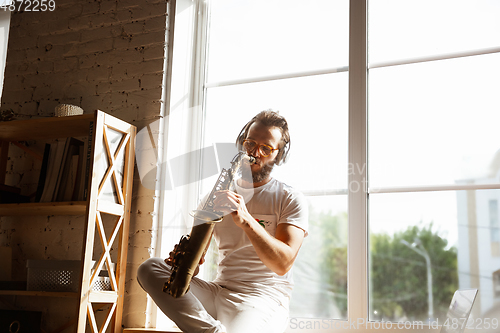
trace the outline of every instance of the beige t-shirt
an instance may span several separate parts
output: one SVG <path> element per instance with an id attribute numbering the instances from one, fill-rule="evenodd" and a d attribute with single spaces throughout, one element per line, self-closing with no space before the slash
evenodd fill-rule
<path id="1" fill-rule="evenodd" d="M 279 276 L 262 263 L 250 241 L 243 230 L 234 223 L 233 218 L 229 215 L 216 225 L 214 235 L 219 248 L 219 258 L 218 273 L 214 282 L 238 291 L 252 293 L 257 295 L 264 294 L 270 296 L 279 302 L 287 305 L 293 289 L 292 270 L 283 276 Z M 303 230 L 307 236 L 308 220 L 308 208 L 307 201 L 302 193 L 275 179 L 273 179 L 266 184 L 257 188 L 247 189 L 236 186 L 235 191 L 244 197 L 247 208 L 251 215 L 256 218 L 270 235 L 275 236 L 277 224 L 284 223 L 292 224 Z"/>

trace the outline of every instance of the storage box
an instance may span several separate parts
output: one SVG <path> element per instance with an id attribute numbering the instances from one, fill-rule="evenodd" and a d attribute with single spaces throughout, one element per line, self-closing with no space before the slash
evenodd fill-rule
<path id="1" fill-rule="evenodd" d="M 112 290 L 111 281 L 107 270 L 107 266 L 103 264 L 103 269 L 100 271 L 93 284 L 91 289 L 97 291 L 110 291 Z M 92 275 L 94 272 L 94 267 L 96 262 L 92 260 Z M 112 263 L 112 269 L 114 270 L 115 265 L 116 264 Z"/>
<path id="2" fill-rule="evenodd" d="M 99 276 L 97 276 L 95 281 L 92 286 L 92 290 L 99 291 L 111 291 L 112 289 L 111 282 L 109 277 Z"/>
<path id="3" fill-rule="evenodd" d="M 27 287 L 27 291 L 46 291 L 69 292 L 78 292 L 80 285 L 81 261 L 77 260 L 27 260 L 27 266 L 28 270 Z"/>

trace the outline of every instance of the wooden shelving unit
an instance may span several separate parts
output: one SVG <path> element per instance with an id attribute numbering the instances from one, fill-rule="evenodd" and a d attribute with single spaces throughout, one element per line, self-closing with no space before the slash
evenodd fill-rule
<path id="1" fill-rule="evenodd" d="M 13 121 L 0 123 L 0 184 L 5 184 L 5 174 L 10 142 L 22 147 L 18 141 L 37 140 L 47 140 L 70 137 L 82 137 L 92 133 L 91 144 L 92 149 L 89 176 L 87 201 L 0 204 L 0 216 L 69 215 L 82 215 L 86 217 L 85 230 L 82 240 L 82 253 L 81 278 L 79 292 L 54 292 L 11 290 L 0 290 L 0 296 L 4 295 L 30 297 L 56 297 L 75 298 L 78 302 L 77 318 L 67 325 L 76 325 L 76 333 L 85 333 L 87 322 L 93 333 L 105 332 L 109 325 L 115 333 L 122 332 L 121 325 L 124 291 L 128 242 L 129 222 L 133 176 L 136 128 L 131 125 L 101 111 L 95 113 L 75 116 Z M 91 288 L 104 266 L 108 271 L 112 287 L 111 291 L 96 291 Z M 103 304 L 108 304 L 109 308 L 106 319 L 98 324 L 94 315 L 95 308 L 102 308 Z M 98 268 L 92 272 L 94 241 L 100 242 L 103 252 L 94 265 Z M 109 215 L 114 222 L 113 230 L 106 232 L 103 223 L 103 215 Z M 117 247 L 116 263 L 112 261 L 110 250 L 116 239 Z M 106 165 L 105 169 L 97 167 Z M 112 191 L 111 197 L 109 191 L 110 187 Z"/>
<path id="2" fill-rule="evenodd" d="M 29 296 L 50 297 L 60 297 L 73 298 L 77 298 L 79 297 L 79 293 L 64 292 L 55 292 L 33 291 L 11 290 L 0 290 L 0 295 L 21 296 Z"/>
<path id="3" fill-rule="evenodd" d="M 81 215 L 85 214 L 87 206 L 87 201 L 72 201 L 70 202 L 60 202 L 38 203 L 22 203 L 4 204 L 0 204 L 0 216 L 25 216 L 48 215 Z"/>

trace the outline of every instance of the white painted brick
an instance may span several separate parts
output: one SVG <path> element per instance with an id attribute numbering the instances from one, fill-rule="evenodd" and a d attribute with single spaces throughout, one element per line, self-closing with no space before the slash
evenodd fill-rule
<path id="1" fill-rule="evenodd" d="M 86 69 L 99 67 L 99 63 L 101 63 L 101 59 L 104 55 L 101 53 L 94 53 L 92 54 L 78 55 L 79 63 L 79 67 L 81 70 Z"/>
<path id="2" fill-rule="evenodd" d="M 83 97 L 82 96 L 81 106 L 86 112 L 90 112 L 95 110 L 98 109 L 103 109 L 103 108 L 108 106 L 110 103 L 111 96 L 109 95 L 88 95 Z"/>
<path id="3" fill-rule="evenodd" d="M 11 48 L 8 53 L 7 56 L 7 61 L 9 64 L 13 64 L 27 60 L 27 49 L 17 49 Z M 11 66 L 6 66 L 5 71 L 4 77 L 5 77 L 9 74 L 9 70 L 11 70 Z M 14 74 L 18 74 L 17 70 Z"/>
<path id="4" fill-rule="evenodd" d="M 144 33 L 144 28 L 145 24 L 144 21 L 139 20 L 137 21 L 133 21 L 129 23 L 121 24 L 122 32 L 126 36 L 132 36 L 136 34 L 140 34 Z"/>
<path id="5" fill-rule="evenodd" d="M 131 9 L 125 8 L 127 9 L 117 9 L 114 15 L 117 23 L 123 23 L 132 22 L 132 16 Z"/>
<path id="6" fill-rule="evenodd" d="M 114 79 L 121 76 L 126 75 L 133 77 L 149 73 L 158 73 L 160 68 L 162 68 L 159 63 L 163 63 L 163 60 L 149 60 L 151 61 L 146 61 L 138 63 L 131 67 L 129 64 L 120 64 L 113 66 L 112 75 Z"/>
<path id="7" fill-rule="evenodd" d="M 35 63 L 32 61 L 24 61 L 13 65 L 17 68 L 18 73 L 19 72 L 24 72 L 24 74 L 36 74 L 37 72 L 37 68 L 36 63 Z"/>
<path id="8" fill-rule="evenodd" d="M 111 82 L 100 82 L 96 87 L 95 93 L 99 95 L 102 94 L 112 93 L 111 92 Z"/>
<path id="9" fill-rule="evenodd" d="M 70 83 L 65 86 L 63 90 L 63 98 L 76 98 L 77 96 L 81 96 L 87 93 L 93 88 L 93 85 L 87 82 L 83 81 L 78 81 L 80 82 Z"/>
<path id="10" fill-rule="evenodd" d="M 91 68 L 86 70 L 86 80 L 90 82 L 97 82 L 108 81 L 110 77 L 111 73 L 110 69 L 106 67 L 98 67 L 96 68 Z"/>
<path id="11" fill-rule="evenodd" d="M 14 44 L 16 49 L 24 49 L 36 46 L 36 40 L 35 40 L 30 36 L 23 36 L 25 37 L 20 37 L 17 39 L 15 44 Z"/>
<path id="12" fill-rule="evenodd" d="M 38 114 L 38 103 L 36 102 L 28 102 L 26 103 L 20 103 L 19 107 L 19 112 L 23 114 L 24 115 L 33 116 L 37 116 Z"/>
<path id="13" fill-rule="evenodd" d="M 22 77 L 24 77 L 24 88 L 29 87 L 35 87 L 39 85 L 43 85 L 47 80 L 46 78 L 52 76 L 49 74 L 26 74 Z"/>
<path id="14" fill-rule="evenodd" d="M 148 6 L 141 6 L 137 8 L 135 8 L 131 11 L 132 15 L 132 19 L 136 20 L 143 19 L 148 19 L 152 17 L 165 15 L 167 11 L 166 6 L 166 4 L 162 3 L 158 3 L 156 4 L 152 4 Z"/>
<path id="15" fill-rule="evenodd" d="M 101 14 L 89 16 L 91 27 L 94 28 L 107 27 L 105 26 L 115 25 L 119 24 L 122 20 L 119 16 L 119 13 L 114 12 L 113 15 L 103 15 Z M 130 20 L 130 18 L 127 19 Z"/>
<path id="16" fill-rule="evenodd" d="M 142 89 L 140 94 L 134 94 L 129 100 L 130 103 L 135 104 L 133 103 L 140 104 L 149 101 L 149 102 L 161 100 L 161 90 L 159 89 L 144 89 L 143 91 Z"/>
<path id="17" fill-rule="evenodd" d="M 149 32 L 139 35 L 135 35 L 130 41 L 128 45 L 130 47 L 134 47 L 152 45 L 158 44 L 159 42 L 163 43 L 165 39 L 165 32 L 163 31 L 151 31 L 153 32 Z"/>
<path id="18" fill-rule="evenodd" d="M 155 88 L 161 88 L 162 83 L 163 75 L 162 73 L 156 73 L 152 74 L 146 74 L 140 77 L 140 88 L 148 89 Z"/>
<path id="19" fill-rule="evenodd" d="M 18 90 L 10 90 L 9 88 L 8 93 L 4 92 L 2 96 L 2 108 L 4 104 L 6 104 L 26 101 L 30 101 L 32 96 L 33 92 L 31 88 L 22 88 Z"/>
<path id="20" fill-rule="evenodd" d="M 58 20 L 57 17 L 52 20 L 48 22 L 48 30 L 53 32 L 66 31 L 69 29 L 69 22 L 71 22 L 72 21 L 65 17 L 64 16 L 61 20 L 60 16 Z M 55 12 L 56 11 L 52 12 L 55 13 Z"/>
<path id="21" fill-rule="evenodd" d="M 120 32 L 120 28 L 116 26 L 107 26 L 109 27 L 104 27 L 91 29 L 87 29 L 79 30 L 81 37 L 80 41 L 84 43 L 85 42 L 87 42 L 95 40 L 98 35 L 99 39 L 106 38 L 112 38 L 117 36 Z"/>
<path id="22" fill-rule="evenodd" d="M 154 31 L 165 31 L 167 24 L 167 15 L 165 14 L 160 16 L 151 17 L 145 20 L 144 30 L 145 32 Z"/>
<path id="23" fill-rule="evenodd" d="M 37 64 L 37 70 L 39 73 L 52 72 L 54 71 L 54 62 L 50 61 L 38 61 Z"/>
<path id="24" fill-rule="evenodd" d="M 57 72 L 65 72 L 74 71 L 77 69 L 78 65 L 78 58 L 76 57 L 66 57 L 60 60 L 61 61 L 54 62 L 54 71 Z"/>
<path id="25" fill-rule="evenodd" d="M 64 17 L 66 20 L 81 16 L 83 13 L 83 8 L 89 5 L 89 3 L 82 4 L 82 3 L 75 1 L 71 3 L 65 4 L 58 3 L 58 0 L 54 0 L 56 1 L 56 8 L 55 10 L 51 12 L 46 12 L 52 15 L 51 19 L 56 20 L 58 16 L 61 21 L 61 15 L 60 17 L 61 12 L 64 13 Z"/>
<path id="26" fill-rule="evenodd" d="M 38 48 L 38 54 L 39 58 L 44 58 L 45 60 L 49 60 L 58 61 L 61 57 L 66 56 L 72 56 L 71 51 L 74 47 L 74 44 L 60 45 L 54 45 L 50 43 L 46 45 L 45 46 L 45 47 Z"/>
<path id="27" fill-rule="evenodd" d="M 44 99 L 39 102 L 38 110 L 38 114 L 43 115 L 48 115 L 46 116 L 53 115 L 55 112 L 55 108 L 59 103 L 58 101 L 50 100 L 46 100 Z"/>
<path id="28" fill-rule="evenodd" d="M 35 61 L 39 61 L 44 56 L 40 56 L 45 53 L 45 50 L 42 50 L 35 45 L 32 47 L 28 48 L 24 50 L 21 50 L 24 52 L 25 56 L 23 59 L 30 62 Z"/>
<path id="29" fill-rule="evenodd" d="M 102 7 L 108 4 L 113 7 L 117 7 L 116 6 L 114 2 L 105 1 L 101 2 L 94 1 L 92 2 L 86 2 L 83 6 L 81 13 L 82 16 L 93 14 L 96 14 L 100 12 L 102 13 Z"/>
<path id="30" fill-rule="evenodd" d="M 161 102 L 158 98 L 157 100 L 143 101 L 142 103 L 138 103 L 139 107 L 140 106 L 137 110 L 136 116 L 138 129 L 141 129 L 146 125 L 151 122 L 147 119 L 152 119 L 151 116 L 152 115 L 155 117 L 159 115 L 160 113 L 161 106 Z M 153 113 L 149 110 L 157 110 L 157 112 Z"/>
<path id="31" fill-rule="evenodd" d="M 20 111 L 18 111 L 23 113 L 21 114 L 32 115 L 38 115 L 39 109 L 39 102 L 35 102 L 31 101 L 32 102 L 26 102 L 21 104 L 20 107 Z"/>
<path id="32" fill-rule="evenodd" d="M 67 51 L 62 54 L 65 56 L 74 56 L 81 55 L 98 52 L 102 52 L 106 50 L 110 50 L 113 49 L 113 38 L 106 38 L 104 39 L 99 39 L 91 40 L 87 42 L 83 43 L 73 44 Z"/>
<path id="33" fill-rule="evenodd" d="M 157 43 L 159 44 L 148 45 L 150 46 L 145 47 L 143 54 L 144 58 L 145 61 L 150 60 L 159 59 L 163 59 L 165 55 L 165 44 L 161 44 Z"/>
<path id="34" fill-rule="evenodd" d="M 41 48 L 45 48 L 45 46 L 49 44 L 54 45 L 62 45 L 75 43 L 79 43 L 81 38 L 81 33 L 77 31 L 72 31 L 66 28 L 65 32 L 56 34 L 47 34 L 38 36 L 37 46 Z"/>
<path id="35" fill-rule="evenodd" d="M 117 5 L 121 2 L 117 1 L 103 1 L 99 3 L 99 12 L 100 14 L 104 14 L 108 13 L 113 14 L 117 11 Z"/>
<path id="36" fill-rule="evenodd" d="M 140 89 L 139 84 L 139 80 L 134 78 L 134 79 L 119 81 L 112 82 L 111 89 L 112 92 L 124 92 L 139 91 Z"/>
<path id="37" fill-rule="evenodd" d="M 117 10 L 129 9 L 133 9 L 134 10 L 138 8 L 139 6 L 140 5 L 136 2 L 138 1 L 130 0 L 122 0 L 117 3 Z"/>
<path id="38" fill-rule="evenodd" d="M 68 28 L 72 30 L 76 30 L 89 29 L 93 26 L 88 16 L 83 16 L 81 17 L 77 17 L 70 20 L 69 20 L 68 24 Z"/>
<path id="39" fill-rule="evenodd" d="M 115 92 L 109 96 L 111 96 L 111 99 L 110 104 L 122 107 L 127 105 L 128 96 L 129 95 L 125 93 L 121 93 Z"/>
<path id="40" fill-rule="evenodd" d="M 109 53 L 106 62 L 112 65 L 123 64 L 128 67 L 134 66 L 135 64 L 143 61 L 143 54 L 142 50 L 134 49 L 118 49 L 113 52 Z"/>
<path id="41" fill-rule="evenodd" d="M 12 87 L 22 87 L 24 83 L 24 77 L 21 75 L 5 75 L 4 78 L 4 80 L 8 82 Z"/>
<path id="42" fill-rule="evenodd" d="M 45 84 L 43 85 L 37 85 L 34 89 L 32 97 L 33 100 L 40 100 L 46 98 L 50 96 L 52 92 L 52 87 L 49 86 Z"/>
<path id="43" fill-rule="evenodd" d="M 66 0 L 56 0 L 56 9 L 59 10 L 59 8 L 64 8 L 65 5 L 70 5 L 76 3 L 86 3 L 89 1 L 84 1 Z"/>

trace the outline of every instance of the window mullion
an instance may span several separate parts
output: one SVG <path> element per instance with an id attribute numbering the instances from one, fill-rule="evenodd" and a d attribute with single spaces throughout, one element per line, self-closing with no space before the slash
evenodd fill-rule
<path id="1" fill-rule="evenodd" d="M 348 240 L 348 317 L 350 321 L 355 321 L 359 318 L 368 318 L 368 251 L 367 200 L 366 182 L 367 176 L 366 164 L 367 158 L 367 144 L 366 140 L 367 125 L 367 1 L 350 0 L 350 18 L 349 71 L 349 165 L 354 166 L 349 174 L 348 199 L 348 215 L 349 219 Z"/>

